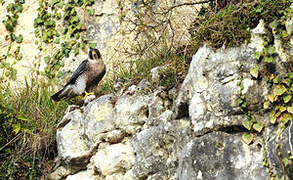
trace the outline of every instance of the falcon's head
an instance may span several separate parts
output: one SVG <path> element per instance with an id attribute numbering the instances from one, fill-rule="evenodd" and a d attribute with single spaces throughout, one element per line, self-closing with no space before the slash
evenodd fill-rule
<path id="1" fill-rule="evenodd" d="M 89 52 L 89 58 L 92 60 L 96 60 L 101 58 L 101 55 L 98 49 L 93 49 L 91 48 Z"/>

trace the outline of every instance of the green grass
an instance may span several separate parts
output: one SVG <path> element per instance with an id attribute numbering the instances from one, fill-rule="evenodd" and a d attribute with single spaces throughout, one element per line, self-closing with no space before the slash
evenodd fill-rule
<path id="1" fill-rule="evenodd" d="M 19 179 L 20 177 L 28 179 L 35 177 L 39 177 L 45 174 L 45 170 L 51 165 L 46 162 L 53 159 L 56 154 L 56 142 L 55 138 L 57 122 L 62 118 L 64 111 L 69 104 L 69 101 L 62 101 L 58 103 L 53 102 L 50 96 L 54 93 L 50 87 L 50 83 L 46 83 L 32 79 L 30 83 L 25 83 L 25 88 L 17 89 L 1 86 L 0 89 L 0 99 L 1 103 L 0 110 L 1 125 L 0 150 L 1 154 L 0 167 L 0 179 Z"/>
<path id="2" fill-rule="evenodd" d="M 113 77 L 103 80 L 98 87 L 98 95 L 105 94 L 114 92 L 113 83 L 118 79 L 123 79 L 123 87 L 121 88 L 126 89 L 132 85 L 136 85 L 143 79 L 148 79 L 151 83 L 151 69 L 160 66 L 165 66 L 160 72 L 160 81 L 158 85 L 168 88 L 174 87 L 179 85 L 183 80 L 188 70 L 189 64 L 191 60 L 192 56 L 196 51 L 189 46 L 187 47 L 183 47 L 179 48 L 175 51 L 162 50 L 158 52 L 156 56 L 149 58 L 140 59 L 134 62 L 131 65 L 125 66 L 125 64 L 119 64 L 113 67 L 115 72 Z M 154 84 L 152 88 L 157 88 Z M 182 48 L 184 51 L 183 53 Z"/>
<path id="3" fill-rule="evenodd" d="M 290 0 L 258 0 L 257 3 L 249 1 L 245 3 L 239 3 L 235 5 L 225 7 L 219 11 L 215 11 L 212 9 L 203 7 L 201 11 L 201 16 L 193 22 L 195 23 L 190 29 L 193 39 L 193 44 L 198 44 L 198 46 L 202 45 L 204 41 L 210 46 L 215 48 L 219 48 L 224 45 L 227 47 L 232 47 L 239 46 L 244 43 L 249 41 L 251 36 L 249 31 L 254 28 L 258 25 L 260 19 L 263 19 L 266 24 L 268 24 L 274 21 L 279 19 L 284 18 L 287 10 L 290 5 Z"/>

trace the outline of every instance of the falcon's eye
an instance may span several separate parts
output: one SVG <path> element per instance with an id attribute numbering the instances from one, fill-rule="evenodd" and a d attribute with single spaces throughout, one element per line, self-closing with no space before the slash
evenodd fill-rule
<path id="1" fill-rule="evenodd" d="M 96 52 L 94 50 L 93 53 L 93 57 L 94 59 L 98 59 L 98 56 Z"/>
<path id="2" fill-rule="evenodd" d="M 99 50 L 95 49 L 91 49 L 89 55 L 90 59 L 100 59 L 101 58 L 101 54 L 100 54 Z"/>

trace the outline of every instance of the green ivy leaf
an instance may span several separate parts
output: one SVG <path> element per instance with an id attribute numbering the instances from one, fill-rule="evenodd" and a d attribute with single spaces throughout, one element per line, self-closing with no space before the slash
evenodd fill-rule
<path id="1" fill-rule="evenodd" d="M 279 82 L 279 76 L 276 76 L 273 80 L 274 85 L 275 84 L 278 84 Z"/>
<path id="2" fill-rule="evenodd" d="M 279 121 L 281 121 L 284 125 L 290 120 L 292 120 L 292 115 L 288 113 L 285 113 L 280 116 Z"/>
<path id="3" fill-rule="evenodd" d="M 282 81 L 282 82 L 289 87 L 291 86 L 292 80 L 293 79 L 287 78 Z"/>
<path id="4" fill-rule="evenodd" d="M 16 37 L 13 33 L 10 33 L 10 37 L 11 41 L 15 41 Z"/>
<path id="5" fill-rule="evenodd" d="M 247 120 L 245 120 L 245 122 L 244 120 L 242 124 L 246 129 L 250 130 L 252 126 L 253 123 L 251 121 Z"/>
<path id="6" fill-rule="evenodd" d="M 255 58 L 258 60 L 260 60 L 260 59 L 263 54 L 263 52 L 256 52 L 255 54 Z"/>
<path id="7" fill-rule="evenodd" d="M 43 32 L 42 38 L 43 42 L 46 42 L 48 39 L 48 34 L 45 32 Z"/>
<path id="8" fill-rule="evenodd" d="M 292 95 L 288 95 L 283 98 L 284 102 L 284 103 L 288 103 L 292 98 Z"/>
<path id="9" fill-rule="evenodd" d="M 275 47 L 269 47 L 268 49 L 268 53 L 271 55 L 275 53 L 276 52 Z"/>
<path id="10" fill-rule="evenodd" d="M 23 57 L 22 53 L 19 53 L 17 57 L 17 60 L 20 61 Z"/>
<path id="11" fill-rule="evenodd" d="M 55 38 L 54 43 L 59 44 L 60 42 L 60 38 Z"/>
<path id="12" fill-rule="evenodd" d="M 73 16 L 70 22 L 72 23 L 76 23 L 80 21 L 79 20 L 78 16 Z"/>
<path id="13" fill-rule="evenodd" d="M 277 123 L 276 122 L 276 116 L 275 115 L 276 111 L 274 110 L 270 112 L 270 122 L 273 124 Z"/>
<path id="14" fill-rule="evenodd" d="M 93 16 L 95 13 L 95 9 L 89 9 L 88 12 L 90 16 Z"/>
<path id="15" fill-rule="evenodd" d="M 252 133 L 247 134 L 249 133 L 244 133 L 242 136 L 242 138 L 243 142 L 249 145 L 253 140 L 254 136 Z"/>
<path id="16" fill-rule="evenodd" d="M 281 33 L 282 40 L 283 39 L 284 39 L 288 37 L 289 35 L 284 29 Z"/>
<path id="17" fill-rule="evenodd" d="M 44 57 L 44 59 L 45 63 L 49 64 L 50 58 L 51 57 L 48 56 Z"/>
<path id="18" fill-rule="evenodd" d="M 273 92 L 274 96 L 281 96 L 283 94 L 287 91 L 287 88 L 283 85 L 276 85 L 274 89 L 273 88 Z"/>
<path id="19" fill-rule="evenodd" d="M 22 4 L 19 4 L 15 6 L 16 11 L 20 13 L 23 11 L 23 7 Z"/>
<path id="20" fill-rule="evenodd" d="M 47 21 L 43 24 L 47 27 L 50 27 L 54 25 L 55 23 L 55 21 L 51 20 Z"/>
<path id="21" fill-rule="evenodd" d="M 279 24 L 277 20 L 275 20 L 269 24 L 269 27 L 273 29 L 276 29 Z"/>
<path id="22" fill-rule="evenodd" d="M 76 57 L 79 53 L 79 48 L 75 48 L 74 50 L 74 54 Z"/>
<path id="23" fill-rule="evenodd" d="M 261 13 L 263 9 L 263 7 L 259 6 L 258 6 L 255 11 L 257 13 Z"/>
<path id="24" fill-rule="evenodd" d="M 16 36 L 15 40 L 17 43 L 21 43 L 23 40 L 23 36 L 21 34 L 18 36 Z"/>
<path id="25" fill-rule="evenodd" d="M 282 112 L 286 111 L 287 108 L 285 106 L 281 106 L 280 108 L 280 112 Z"/>
<path id="26" fill-rule="evenodd" d="M 259 66 L 255 66 L 257 67 L 254 67 L 250 69 L 250 73 L 254 78 L 258 78 L 259 72 Z"/>
<path id="27" fill-rule="evenodd" d="M 2 21 L 8 31 L 12 32 L 13 30 L 13 26 L 11 24 L 4 20 L 5 21 Z"/>
<path id="28" fill-rule="evenodd" d="M 5 68 L 9 68 L 10 67 L 10 63 L 4 63 Z"/>
<path id="29" fill-rule="evenodd" d="M 283 160 L 281 160 L 285 163 L 284 164 L 286 168 L 289 164 L 289 159 L 287 158 L 283 158 Z"/>
<path id="30" fill-rule="evenodd" d="M 275 101 L 275 97 L 274 94 L 271 94 L 267 96 L 268 100 L 272 103 Z"/>
<path id="31" fill-rule="evenodd" d="M 40 17 L 38 17 L 34 19 L 34 25 L 38 25 L 44 22 L 43 21 Z"/>
<path id="32" fill-rule="evenodd" d="M 64 4 L 64 2 L 62 1 L 60 2 L 56 5 L 56 6 L 61 9 L 63 8 Z"/>
<path id="33" fill-rule="evenodd" d="M 274 57 L 268 56 L 270 57 L 266 56 L 264 58 L 264 62 L 268 63 L 272 63 L 274 59 L 272 58 Z"/>
<path id="34" fill-rule="evenodd" d="M 263 104 L 263 108 L 266 109 L 269 107 L 270 103 L 271 102 L 267 101 Z"/>
<path id="35" fill-rule="evenodd" d="M 261 132 L 264 126 L 264 123 L 261 121 L 258 122 L 253 125 L 253 129 L 259 132 Z"/>

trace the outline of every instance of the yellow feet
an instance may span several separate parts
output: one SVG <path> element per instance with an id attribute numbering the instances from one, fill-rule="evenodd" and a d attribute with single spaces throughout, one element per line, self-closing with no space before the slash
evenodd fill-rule
<path id="1" fill-rule="evenodd" d="M 89 93 L 86 91 L 84 91 L 85 95 L 84 94 L 84 99 L 88 98 L 87 97 L 87 96 L 92 95 L 94 95 L 94 92 L 89 92 Z"/>

